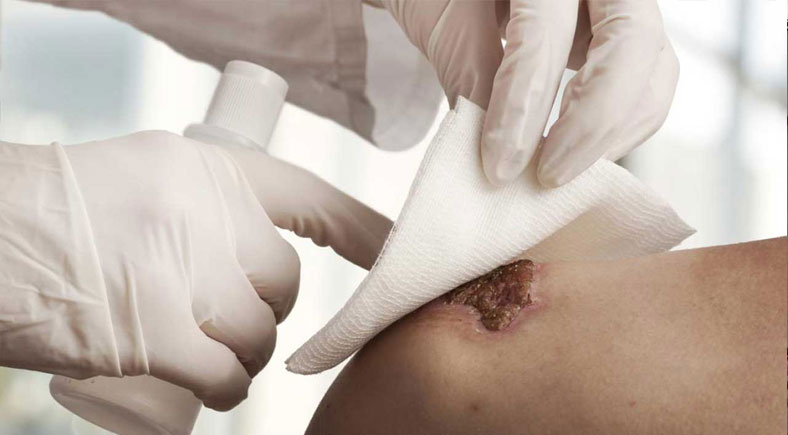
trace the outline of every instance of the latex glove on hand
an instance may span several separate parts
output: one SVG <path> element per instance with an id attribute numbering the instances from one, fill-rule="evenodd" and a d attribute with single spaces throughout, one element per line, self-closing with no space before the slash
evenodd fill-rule
<path id="1" fill-rule="evenodd" d="M 380 0 L 434 67 L 451 105 L 462 95 L 487 110 L 482 139 L 482 157 L 485 174 L 492 183 L 500 185 L 515 179 L 534 158 L 538 158 L 537 175 L 542 184 L 551 188 L 568 182 L 601 158 L 616 160 L 643 142 L 659 128 L 666 118 L 678 79 L 678 60 L 665 34 L 656 0 L 554 0 L 474 1 L 452 0 L 429 1 L 407 0 Z M 544 139 L 543 134 L 564 71 L 568 66 L 580 69 L 564 90 L 559 118 Z M 503 50 L 499 28 L 504 29 L 507 45 Z"/>
<path id="2" fill-rule="evenodd" d="M 285 318 L 293 306 L 299 283 L 299 260 L 293 248 L 282 239 L 256 198 L 245 177 L 232 158 L 220 148 L 162 132 L 143 132 L 120 138 L 65 147 L 1 146 L 0 191 L 4 200 L 0 238 L 0 364 L 82 378 L 149 374 L 192 391 L 207 406 L 221 411 L 232 408 L 246 397 L 251 378 L 264 367 L 274 350 L 277 323 Z"/>
<path id="3" fill-rule="evenodd" d="M 0 365 L 36 370 L 78 378 L 148 374 L 191 390 L 208 408 L 228 410 L 245 398 L 251 378 L 265 366 L 275 347 L 276 325 L 288 315 L 297 296 L 300 264 L 294 249 L 282 239 L 259 202 L 270 208 L 276 223 L 334 249 L 357 264 L 371 268 L 392 225 L 389 220 L 307 172 L 256 151 L 208 145 L 165 132 L 143 132 L 120 138 L 70 146 L 38 147 L 0 143 L 0 291 Z"/>
<path id="4" fill-rule="evenodd" d="M 330 185 L 310 172 L 270 156 L 262 152 L 240 147 L 226 147 L 226 151 L 230 153 L 245 173 L 255 194 L 276 226 L 294 232 L 299 236 L 309 238 L 319 246 L 329 246 L 344 258 L 367 270 L 371 268 L 381 250 L 392 227 L 392 221 Z"/>

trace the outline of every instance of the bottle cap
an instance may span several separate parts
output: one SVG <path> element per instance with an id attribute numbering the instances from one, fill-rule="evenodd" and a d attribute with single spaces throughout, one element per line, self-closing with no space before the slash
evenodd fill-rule
<path id="1" fill-rule="evenodd" d="M 274 72 L 261 66 L 248 62 L 235 60 L 227 64 L 215 91 L 204 121 L 205 124 L 221 128 L 240 135 L 250 140 L 262 149 L 266 148 L 278 119 L 288 88 L 286 81 Z"/>

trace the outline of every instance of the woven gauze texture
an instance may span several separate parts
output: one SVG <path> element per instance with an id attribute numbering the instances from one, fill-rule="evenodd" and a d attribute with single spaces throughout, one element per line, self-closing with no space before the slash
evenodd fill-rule
<path id="1" fill-rule="evenodd" d="M 486 179 L 482 170 L 479 144 L 484 111 L 469 101 L 460 99 L 455 109 L 447 115 L 429 148 L 412 185 L 408 198 L 377 262 L 341 310 L 287 360 L 288 371 L 304 374 L 318 373 L 339 364 L 387 326 L 435 298 L 468 281 L 517 258 L 527 258 L 537 262 L 623 258 L 669 250 L 695 231 L 682 221 L 668 204 L 624 169 L 608 161 L 600 161 L 568 184 L 554 189 L 541 188 L 532 166 L 517 180 L 504 187 L 494 187 Z"/>

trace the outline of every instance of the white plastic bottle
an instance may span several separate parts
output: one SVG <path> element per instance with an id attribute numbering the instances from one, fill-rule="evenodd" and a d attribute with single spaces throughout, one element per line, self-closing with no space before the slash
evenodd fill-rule
<path id="1" fill-rule="evenodd" d="M 119 378 L 99 377 L 83 380 L 77 380 L 55 375 L 50 382 L 50 392 L 56 401 L 83 419 L 120 435 L 154 434 L 171 435 L 185 435 L 191 433 L 202 404 L 190 391 L 150 376 L 140 376 Z M 265 150 L 278 119 L 288 88 L 286 81 L 272 71 L 252 63 L 241 61 L 232 61 L 227 64 L 215 91 L 204 122 L 190 125 L 184 132 L 184 136 L 204 142 L 224 146 L 240 146 Z"/>

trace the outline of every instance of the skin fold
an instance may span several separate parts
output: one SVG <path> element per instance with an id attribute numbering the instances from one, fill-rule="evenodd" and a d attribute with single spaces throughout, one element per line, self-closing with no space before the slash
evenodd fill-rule
<path id="1" fill-rule="evenodd" d="M 475 307 L 446 303 L 440 298 L 386 329 L 363 348 L 339 375 L 315 412 L 307 434 L 382 434 L 665 433 L 684 434 L 707 433 L 785 433 L 786 422 L 786 238 L 735 245 L 674 252 L 618 261 L 541 264 L 535 267 L 530 295 L 533 303 L 525 305 L 509 326 L 496 332 L 485 328 Z"/>

